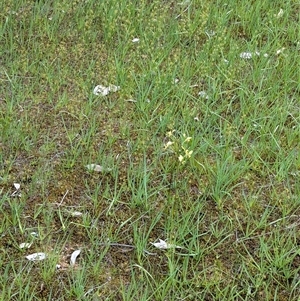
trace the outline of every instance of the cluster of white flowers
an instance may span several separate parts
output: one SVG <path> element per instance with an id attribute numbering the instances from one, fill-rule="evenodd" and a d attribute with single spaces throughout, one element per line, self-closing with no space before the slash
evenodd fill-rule
<path id="1" fill-rule="evenodd" d="M 187 159 L 191 158 L 192 154 L 193 154 L 193 150 L 190 150 L 188 145 L 192 139 L 193 138 L 184 134 L 180 135 L 177 137 L 173 134 L 177 131 L 173 130 L 166 133 L 167 138 L 168 137 L 169 141 L 165 143 L 164 148 L 166 150 L 170 150 L 174 153 L 178 155 L 178 159 L 180 163 L 185 164 Z"/>

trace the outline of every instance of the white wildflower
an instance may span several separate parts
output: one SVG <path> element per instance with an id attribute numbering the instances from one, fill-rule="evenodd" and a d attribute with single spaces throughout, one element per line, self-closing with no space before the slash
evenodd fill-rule
<path id="1" fill-rule="evenodd" d="M 283 9 L 280 9 L 277 15 L 273 15 L 277 18 L 278 18 L 282 17 L 284 13 Z"/>
<path id="2" fill-rule="evenodd" d="M 172 131 L 168 131 L 166 134 L 167 137 L 172 137 L 174 132 L 176 131 L 174 130 L 170 130 Z"/>
<path id="3" fill-rule="evenodd" d="M 178 158 L 179 162 L 183 163 L 184 161 L 184 156 L 180 155 Z"/>
<path id="4" fill-rule="evenodd" d="M 216 35 L 216 32 L 212 30 L 206 30 L 205 32 L 208 37 L 210 38 Z"/>
<path id="5" fill-rule="evenodd" d="M 208 100 L 209 98 L 208 94 L 204 91 L 200 91 L 198 94 L 200 97 Z"/>
<path id="6" fill-rule="evenodd" d="M 192 149 L 191 151 L 187 150 L 185 150 L 185 156 L 188 158 L 190 158 L 193 153 Z"/>
<path id="7" fill-rule="evenodd" d="M 282 48 L 276 51 L 276 55 L 280 55 L 279 54 L 283 53 L 283 52 L 285 49 L 285 47 L 282 47 Z"/>
<path id="8" fill-rule="evenodd" d="M 192 137 L 188 137 L 184 140 L 183 144 L 184 143 L 188 142 L 192 140 Z"/>
<path id="9" fill-rule="evenodd" d="M 166 149 L 175 143 L 171 141 L 169 141 L 165 144 L 164 148 Z"/>

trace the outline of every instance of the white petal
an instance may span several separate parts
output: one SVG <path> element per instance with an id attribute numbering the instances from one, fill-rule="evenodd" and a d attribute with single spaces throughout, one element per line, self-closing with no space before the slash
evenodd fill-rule
<path id="1" fill-rule="evenodd" d="M 178 158 L 179 162 L 183 162 L 184 158 L 181 154 Z"/>
<path id="2" fill-rule="evenodd" d="M 120 86 L 111 85 L 108 87 L 110 93 L 111 92 L 118 92 L 116 91 L 120 90 Z"/>
<path id="3" fill-rule="evenodd" d="M 179 246 L 177 246 L 173 244 L 170 244 L 166 242 L 163 240 L 159 239 L 159 242 L 155 243 L 150 243 L 157 248 L 162 249 L 178 248 L 182 248 Z"/>
<path id="4" fill-rule="evenodd" d="M 252 53 L 250 52 L 244 52 L 240 53 L 240 58 L 247 59 L 251 59 L 252 57 Z"/>
<path id="5" fill-rule="evenodd" d="M 168 141 L 164 146 L 165 150 L 166 149 L 175 143 L 171 141 Z"/>
<path id="6" fill-rule="evenodd" d="M 14 186 L 16 190 L 19 190 L 20 188 L 20 184 L 18 183 L 14 183 Z"/>
<path id="7" fill-rule="evenodd" d="M 201 91 L 197 94 L 202 98 L 209 99 L 209 98 L 208 94 L 204 91 Z"/>
<path id="8" fill-rule="evenodd" d="M 209 38 L 215 36 L 216 34 L 216 32 L 212 30 L 206 30 L 205 32 Z"/>
<path id="9" fill-rule="evenodd" d="M 131 40 L 133 41 L 131 42 L 135 43 L 139 42 L 140 39 L 139 38 L 135 38 Z"/>
<path id="10" fill-rule="evenodd" d="M 282 48 L 276 51 L 276 55 L 278 55 L 282 53 L 285 49 L 285 47 Z"/>
<path id="11" fill-rule="evenodd" d="M 37 261 L 44 260 L 46 258 L 46 254 L 44 253 L 38 252 L 40 253 L 34 253 L 27 256 L 25 257 L 29 260 L 32 261 Z"/>
<path id="12" fill-rule="evenodd" d="M 70 212 L 71 216 L 76 217 L 82 216 L 83 214 L 83 213 L 76 211 L 72 212 Z"/>
<path id="13" fill-rule="evenodd" d="M 278 18 L 282 17 L 284 13 L 283 9 L 281 8 L 278 14 L 274 16 L 276 16 Z"/>
<path id="14" fill-rule="evenodd" d="M 94 88 L 93 93 L 96 95 L 106 96 L 111 92 L 118 92 L 116 91 L 120 90 L 120 86 L 110 85 L 107 87 L 100 85 L 98 85 Z"/>
<path id="15" fill-rule="evenodd" d="M 98 85 L 94 88 L 93 93 L 96 95 L 100 95 L 105 96 L 109 94 L 109 88 L 101 85 Z"/>
<path id="16" fill-rule="evenodd" d="M 131 102 L 138 102 L 136 100 L 132 99 L 128 99 L 124 101 Z"/>
<path id="17" fill-rule="evenodd" d="M 77 257 L 78 257 L 81 252 L 81 250 L 77 250 L 73 252 L 71 256 L 70 263 L 70 265 L 75 265 Z"/>
<path id="18" fill-rule="evenodd" d="M 21 243 L 19 246 L 20 249 L 26 248 L 30 248 L 32 244 L 33 243 Z"/>
<path id="19" fill-rule="evenodd" d="M 101 172 L 103 171 L 103 167 L 100 165 L 94 164 L 90 164 L 86 166 L 88 170 L 92 171 Z"/>
<path id="20" fill-rule="evenodd" d="M 103 166 L 96 164 L 90 164 L 85 167 L 90 171 L 103 172 L 108 172 L 112 170 L 109 168 L 104 168 Z"/>

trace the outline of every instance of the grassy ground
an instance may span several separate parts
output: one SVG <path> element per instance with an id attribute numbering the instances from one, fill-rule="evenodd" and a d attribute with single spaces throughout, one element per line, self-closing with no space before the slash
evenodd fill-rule
<path id="1" fill-rule="evenodd" d="M 0 3 L 0 236 L 0 300 L 267 300 L 297 300 L 300 293 L 300 235 L 300 159 L 299 152 L 300 130 L 299 79 L 299 6 L 295 0 L 219 1 L 145 1 L 106 0 L 66 1 L 7 1 Z M 104 96 L 92 93 L 97 85 L 117 85 L 121 89 Z M 39 261 L 30 261 L 25 257 L 36 252 L 46 253 L 46 259 Z M 166 241 L 170 248 L 163 250 L 152 245 L 160 240 Z M 76 249 L 81 251 L 74 264 L 70 266 L 70 256 Z M 93 171 L 86 167 L 90 164 L 102 165 L 101 171 Z"/>

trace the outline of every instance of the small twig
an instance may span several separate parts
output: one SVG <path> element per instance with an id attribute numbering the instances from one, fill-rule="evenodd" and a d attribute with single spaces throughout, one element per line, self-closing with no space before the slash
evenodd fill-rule
<path id="1" fill-rule="evenodd" d="M 117 247 L 121 247 L 133 249 L 136 249 L 136 246 L 132 245 L 125 244 L 115 243 L 99 243 L 98 245 L 102 246 L 106 246 L 111 247 L 109 246 Z M 148 255 L 156 255 L 158 254 L 154 253 L 148 251 L 144 249 L 143 252 L 147 254 Z"/>
<path id="2" fill-rule="evenodd" d="M 59 208 L 62 204 L 65 198 L 69 191 L 68 189 L 62 198 L 61 202 L 58 204 L 58 206 Z"/>
<path id="3" fill-rule="evenodd" d="M 100 243 L 97 245 L 104 246 L 110 246 L 123 247 L 135 249 L 136 247 L 132 245 L 123 244 L 115 243 Z"/>
<path id="4" fill-rule="evenodd" d="M 179 14 L 174 18 L 177 19 L 184 13 L 188 10 L 192 3 L 189 3 L 187 7 Z"/>
<path id="5" fill-rule="evenodd" d="M 287 216 L 276 220 L 269 223 L 269 225 L 276 224 L 276 223 L 285 219 L 288 219 L 293 217 L 297 217 L 298 219 L 299 215 L 289 215 L 291 216 Z"/>

